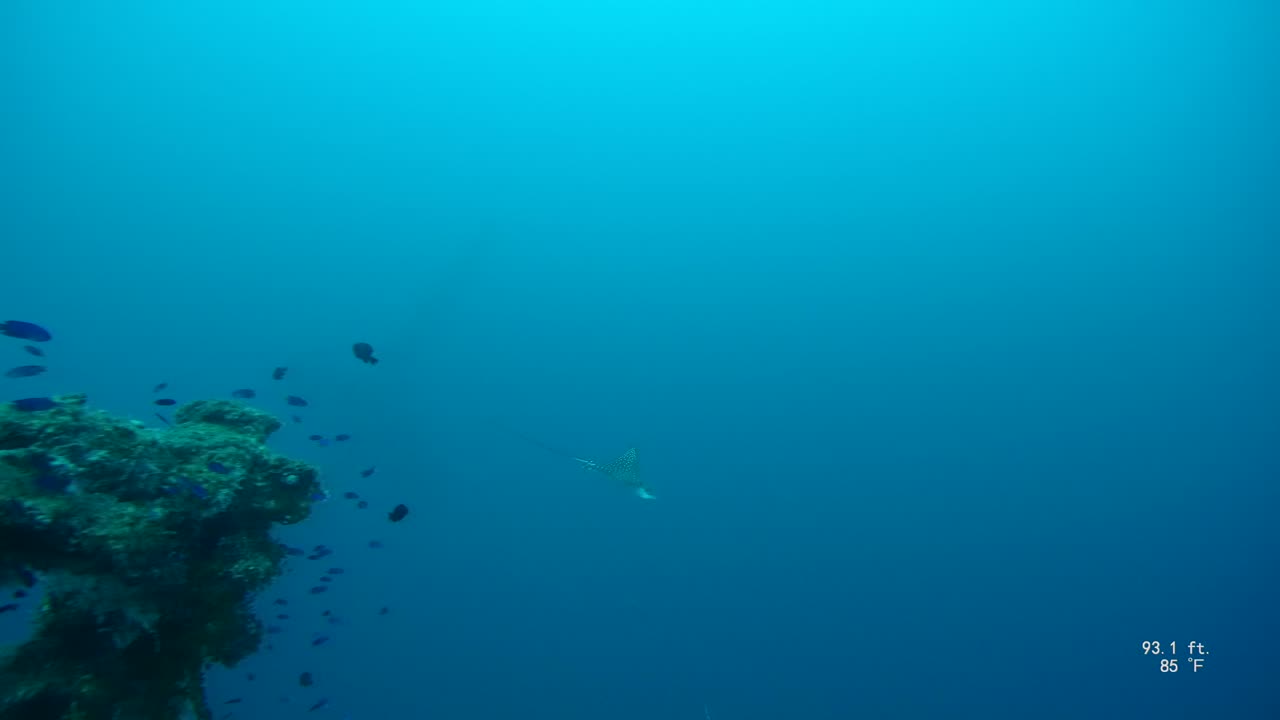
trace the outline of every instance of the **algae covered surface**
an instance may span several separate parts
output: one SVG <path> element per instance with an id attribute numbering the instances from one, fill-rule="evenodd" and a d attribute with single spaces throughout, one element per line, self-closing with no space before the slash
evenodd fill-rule
<path id="1" fill-rule="evenodd" d="M 253 595 L 280 575 L 286 548 L 271 537 L 272 525 L 297 523 L 308 517 L 319 482 L 314 467 L 272 453 L 263 443 L 281 425 L 274 417 L 234 401 L 197 401 L 178 408 L 172 428 L 154 429 L 87 407 L 84 395 L 59 396 L 48 410 L 29 411 L 16 404 L 0 405 L 0 586 L 28 585 L 38 576 L 45 592 L 31 639 L 0 657 L 0 718 L 106 719 L 212 717 L 204 698 L 203 670 L 212 664 L 233 665 L 258 650 L 264 630 L 250 609 Z"/>

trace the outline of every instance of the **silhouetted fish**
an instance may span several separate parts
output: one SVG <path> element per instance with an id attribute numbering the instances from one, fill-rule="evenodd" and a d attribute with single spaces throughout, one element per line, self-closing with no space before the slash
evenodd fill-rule
<path id="1" fill-rule="evenodd" d="M 51 333 L 42 327 L 33 323 L 22 321 L 11 320 L 0 323 L 0 333 L 7 336 L 37 342 L 45 342 L 51 340 Z"/>
<path id="2" fill-rule="evenodd" d="M 35 376 L 46 372 L 47 368 L 43 366 L 35 365 L 28 365 L 15 367 L 9 370 L 5 373 L 5 377 L 12 378 L 18 378 Z"/>
<path id="3" fill-rule="evenodd" d="M 373 356 L 373 347 L 367 343 L 361 342 L 353 344 L 353 352 L 356 358 L 367 364 L 375 365 L 380 361 Z"/>
<path id="4" fill-rule="evenodd" d="M 158 392 L 167 388 L 168 384 L 167 382 L 161 382 L 153 387 L 153 392 Z"/>
<path id="5" fill-rule="evenodd" d="M 154 404 L 160 406 L 172 406 L 177 404 L 176 399 L 164 398 L 154 400 Z"/>
<path id="6" fill-rule="evenodd" d="M 403 504 L 398 504 L 393 510 L 388 513 L 389 520 L 392 522 L 398 522 L 404 519 L 409 514 L 409 508 Z"/>
<path id="7" fill-rule="evenodd" d="M 299 677 L 299 684 L 303 687 L 311 687 L 314 683 L 313 677 L 311 672 L 302 672 Z"/>
<path id="8" fill-rule="evenodd" d="M 252 389 L 244 388 L 246 389 L 238 389 L 232 392 L 232 396 L 237 398 L 248 399 L 256 397 L 256 392 Z"/>
<path id="9" fill-rule="evenodd" d="M 374 474 L 377 466 L 373 466 L 361 471 L 360 475 L 364 478 L 368 478 Z"/>
<path id="10" fill-rule="evenodd" d="M 44 351 L 37 347 L 29 345 L 25 345 L 23 349 L 32 355 L 40 357 L 44 357 L 45 355 Z"/>
<path id="11" fill-rule="evenodd" d="M 280 380 L 284 378 L 288 370 L 288 367 L 277 367 L 273 370 L 272 377 L 275 380 Z"/>
<path id="12" fill-rule="evenodd" d="M 56 402 L 50 398 L 44 397 L 37 397 L 35 398 L 26 398 L 12 401 L 13 407 L 17 410 L 27 412 L 48 410 L 56 406 Z"/>
<path id="13" fill-rule="evenodd" d="M 285 399 L 289 405 L 299 407 L 305 407 L 309 405 L 308 401 L 296 395 L 288 395 Z"/>
<path id="14" fill-rule="evenodd" d="M 345 434 L 340 434 L 336 435 L 334 439 L 339 442 L 343 442 L 351 439 L 351 435 L 343 433 Z"/>

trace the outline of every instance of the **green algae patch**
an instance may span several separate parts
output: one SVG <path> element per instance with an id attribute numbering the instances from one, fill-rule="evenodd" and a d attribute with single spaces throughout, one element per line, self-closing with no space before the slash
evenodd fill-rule
<path id="1" fill-rule="evenodd" d="M 213 663 L 231 666 L 257 651 L 264 631 L 250 609 L 253 595 L 281 575 L 285 548 L 270 536 L 272 526 L 306 520 L 319 485 L 314 467 L 272 453 L 264 443 L 281 425 L 274 417 L 235 401 L 198 401 L 179 408 L 172 428 L 152 429 L 87 407 L 83 395 L 60 396 L 51 409 L 32 412 L 0 405 L 0 586 L 21 582 L 27 568 L 42 573 L 45 593 L 30 640 L 0 656 L 0 717 L 93 720 L 211 718 L 205 698 L 202 671 Z"/>

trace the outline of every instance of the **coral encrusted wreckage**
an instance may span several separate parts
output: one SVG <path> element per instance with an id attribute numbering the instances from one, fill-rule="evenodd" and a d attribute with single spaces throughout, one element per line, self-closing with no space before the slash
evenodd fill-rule
<path id="1" fill-rule="evenodd" d="M 271 537 L 272 526 L 305 520 L 319 486 L 316 469 L 270 452 L 263 443 L 281 424 L 270 415 L 233 401 L 196 401 L 178 408 L 172 428 L 153 429 L 86 407 L 84 395 L 69 395 L 38 403 L 0 404 L 0 588 L 40 583 L 43 596 L 30 640 L 0 655 L 0 718 L 92 720 L 211 718 L 204 691 L 203 671 L 212 664 L 233 665 L 258 650 L 264 629 L 250 608 L 253 595 L 281 574 L 286 548 Z"/>

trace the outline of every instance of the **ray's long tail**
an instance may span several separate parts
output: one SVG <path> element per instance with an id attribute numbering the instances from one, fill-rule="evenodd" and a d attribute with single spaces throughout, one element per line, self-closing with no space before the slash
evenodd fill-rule
<path id="1" fill-rule="evenodd" d="M 491 424 L 504 432 L 546 451 L 561 458 L 574 459 L 580 459 L 574 454 L 557 447 L 551 446 L 535 438 L 513 428 L 497 420 L 492 420 Z"/>

